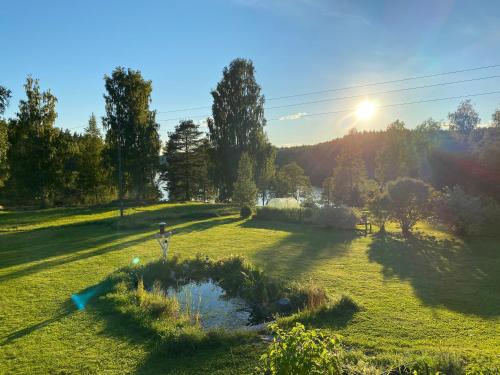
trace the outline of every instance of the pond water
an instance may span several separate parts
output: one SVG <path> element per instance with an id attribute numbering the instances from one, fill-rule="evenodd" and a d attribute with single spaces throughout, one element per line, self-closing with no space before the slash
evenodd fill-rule
<path id="1" fill-rule="evenodd" d="M 199 283 L 192 282 L 181 286 L 177 289 L 170 288 L 167 292 L 168 295 L 176 296 L 183 312 L 189 311 L 194 314 L 198 313 L 200 316 L 200 320 L 202 327 L 207 329 L 214 328 L 237 329 L 250 324 L 251 310 L 244 300 L 237 298 L 227 298 L 223 289 L 215 283 L 211 281 Z"/>

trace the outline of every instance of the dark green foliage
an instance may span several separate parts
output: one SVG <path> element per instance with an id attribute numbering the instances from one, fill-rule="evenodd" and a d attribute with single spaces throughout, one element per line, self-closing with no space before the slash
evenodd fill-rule
<path id="1" fill-rule="evenodd" d="M 8 177 L 8 160 L 7 155 L 9 147 L 8 134 L 8 126 L 6 121 L 0 118 L 0 188 L 3 186 Z"/>
<path id="2" fill-rule="evenodd" d="M 9 147 L 7 122 L 0 118 L 0 189 L 4 184 L 4 183 L 7 178 L 8 169 L 7 156 L 7 152 Z M 2 86 L 0 86 L 0 115 L 2 115 L 8 105 L 11 94 L 10 90 L 9 90 Z"/>
<path id="3" fill-rule="evenodd" d="M 314 186 L 322 186 L 323 182 L 332 174 L 332 170 L 336 167 L 339 156 L 344 153 L 353 151 L 360 158 L 366 169 L 366 176 L 370 179 L 376 179 L 383 183 L 401 176 L 419 177 L 431 183 L 441 173 L 431 169 L 430 160 L 434 151 L 446 140 L 454 141 L 449 132 L 441 130 L 439 122 L 429 119 L 417 126 L 414 130 L 405 128 L 403 122 L 397 121 L 392 124 L 384 131 L 374 131 L 352 132 L 341 138 L 315 145 L 282 148 L 277 151 L 277 165 L 282 166 L 294 161 L 302 167 Z"/>
<path id="4" fill-rule="evenodd" d="M 158 132 L 159 126 L 155 121 L 156 113 L 149 108 L 151 100 L 152 82 L 144 80 L 140 72 L 119 67 L 112 72 L 111 76 L 104 76 L 106 92 L 108 92 L 104 95 L 106 114 L 102 121 L 107 130 L 106 141 L 108 148 L 108 156 L 115 174 L 115 182 L 119 180 L 118 172 L 119 166 L 118 152 L 121 152 L 121 156 L 123 172 L 125 193 L 129 196 L 141 200 L 155 199 L 159 196 L 155 180 L 159 165 L 160 138 Z"/>
<path id="5" fill-rule="evenodd" d="M 167 187 L 169 194 L 169 199 L 173 201 L 189 201 L 193 199 L 199 200 L 201 199 L 206 200 L 210 189 L 208 185 L 208 168 L 207 161 L 209 158 L 209 151 L 206 146 L 207 144 L 202 137 L 202 133 L 197 125 L 190 120 L 180 122 L 175 128 L 175 131 L 169 133 L 169 139 L 164 149 L 164 152 L 166 164 L 162 172 L 162 179 L 167 182 Z"/>
<path id="6" fill-rule="evenodd" d="M 347 230 L 351 229 L 355 229 L 357 224 L 360 220 L 360 216 L 357 210 L 350 207 L 344 206 L 323 206 L 323 207 L 313 210 L 312 223 L 322 227 L 334 228 Z"/>
<path id="7" fill-rule="evenodd" d="M 412 141 L 412 132 L 405 128 L 405 123 L 399 120 L 397 120 L 387 126 L 386 140 L 381 150 L 377 155 L 376 160 L 376 164 L 375 177 L 381 184 L 385 184 L 389 181 L 395 180 L 396 178 L 406 176 L 417 177 L 418 173 L 418 163 L 415 145 Z"/>
<path id="8" fill-rule="evenodd" d="M 486 197 L 475 196 L 466 192 L 461 186 L 455 186 L 451 188 L 446 187 L 443 191 L 439 193 L 433 202 L 433 211 L 436 218 L 454 232 L 460 235 L 485 235 L 497 233 L 498 223 L 500 223 L 500 205 L 496 202 Z"/>
<path id="9" fill-rule="evenodd" d="M 276 171 L 275 161 L 276 159 L 276 148 L 270 144 L 262 134 L 261 136 L 262 140 L 258 142 L 259 146 L 259 149 L 256 156 L 257 158 L 255 172 L 255 178 L 258 191 L 263 205 L 268 203 L 270 196 L 270 191 Z"/>
<path id="10" fill-rule="evenodd" d="M 79 192 L 81 203 L 89 204 L 97 204 L 107 201 L 111 197 L 113 192 L 109 167 L 106 163 L 104 156 L 105 145 L 98 127 L 96 117 L 92 114 L 84 133 L 78 140 L 78 153 L 77 166 L 78 176 L 76 180 L 76 185 Z"/>
<path id="11" fill-rule="evenodd" d="M 292 197 L 298 200 L 302 199 L 306 200 L 310 198 L 312 191 L 312 187 L 309 178 L 304 174 L 304 170 L 296 163 L 292 162 L 280 168 L 277 172 L 273 183 L 272 194 L 276 197 Z"/>
<path id="12" fill-rule="evenodd" d="M 246 206 L 251 208 L 255 207 L 256 203 L 257 195 L 257 188 L 254 181 L 253 172 L 253 164 L 248 154 L 243 153 L 239 162 L 237 178 L 234 185 L 233 197 L 232 198 L 233 203 L 241 207 Z"/>
<path id="13" fill-rule="evenodd" d="M 300 223 L 310 221 L 312 217 L 313 213 L 313 209 L 309 208 L 289 208 L 287 209 L 283 208 L 262 207 L 258 207 L 256 213 L 255 218 L 259 220 L 283 221 L 288 222 Z"/>
<path id="14" fill-rule="evenodd" d="M 251 207 L 247 205 L 245 205 L 241 207 L 240 213 L 240 217 L 243 218 L 247 218 L 251 216 L 253 212 Z"/>
<path id="15" fill-rule="evenodd" d="M 351 145 L 343 150 L 341 154 L 336 158 L 334 167 L 331 179 L 325 180 L 327 189 L 323 195 L 323 201 L 330 203 L 343 204 L 351 206 L 363 206 L 363 193 L 366 180 L 366 170 L 364 162 L 360 156 L 360 151 L 355 145 Z M 355 138 L 355 135 L 350 136 Z"/>
<path id="16" fill-rule="evenodd" d="M 12 201 L 23 204 L 37 204 L 44 206 L 52 203 L 55 197 L 64 160 L 63 156 L 68 146 L 61 131 L 53 126 L 57 115 L 55 108 L 57 100 L 49 91 L 41 92 L 38 80 L 28 77 L 25 86 L 27 99 L 20 101 L 17 118 L 9 123 L 9 142 L 11 146 L 8 152 L 10 175 L 7 188 Z"/>
<path id="17" fill-rule="evenodd" d="M 208 124 L 215 165 L 215 172 L 214 176 L 216 185 L 219 190 L 219 198 L 225 201 L 233 196 L 233 186 L 237 176 L 238 163 L 243 153 L 247 153 L 255 162 L 254 166 L 259 183 L 259 188 L 263 191 L 272 173 L 272 167 L 268 161 L 274 156 L 264 132 L 265 121 L 264 114 L 264 98 L 254 76 L 255 71 L 252 61 L 243 59 L 235 59 L 223 71 L 223 76 L 216 89 L 212 91 L 213 103 L 212 108 L 213 120 L 209 119 Z"/>
<path id="18" fill-rule="evenodd" d="M 380 193 L 369 201 L 368 205 L 372 222 L 379 226 L 379 235 L 385 235 L 385 223 L 389 220 L 390 214 L 390 201 L 388 196 L 386 192 Z"/>
<path id="19" fill-rule="evenodd" d="M 387 191 L 389 202 L 389 211 L 392 218 L 398 222 L 405 237 L 409 236 L 413 227 L 418 221 L 427 217 L 429 213 L 429 208 L 431 197 L 431 187 L 423 181 L 407 177 L 403 177 L 391 182 L 387 185 Z"/>
<path id="20" fill-rule="evenodd" d="M 319 208 L 282 208 L 258 207 L 255 217 L 258 220 L 268 220 L 289 222 L 298 223 L 312 223 L 321 227 L 344 229 L 355 229 L 356 225 L 359 221 L 359 214 L 357 210 L 344 206 L 324 206 Z"/>
<path id="21" fill-rule="evenodd" d="M 321 202 L 325 205 L 330 205 L 334 204 L 336 200 L 335 185 L 335 181 L 333 177 L 327 177 L 323 182 L 322 187 L 322 191 Z"/>

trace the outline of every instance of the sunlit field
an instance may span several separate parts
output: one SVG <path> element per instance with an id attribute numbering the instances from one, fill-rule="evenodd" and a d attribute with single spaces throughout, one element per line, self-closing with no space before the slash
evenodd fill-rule
<path id="1" fill-rule="evenodd" d="M 287 224 L 273 221 L 243 220 L 227 206 L 193 204 L 183 205 L 169 204 L 127 209 L 125 220 L 119 224 L 116 211 L 110 208 L 68 209 L 0 213 L 0 373 L 13 374 L 53 373 L 58 374 L 125 374 L 226 374 L 251 373 L 268 344 L 257 337 L 238 344 L 230 343 L 183 354 L 167 353 L 148 332 L 106 308 L 102 299 L 95 298 L 81 311 L 71 304 L 71 296 L 98 284 L 111 273 L 130 264 L 137 256 L 142 264 L 160 258 L 161 252 L 154 237 L 159 220 L 165 220 L 175 231 L 170 252 L 184 259 L 200 253 L 217 258 L 239 253 L 269 273 L 279 277 L 302 281 L 313 279 L 326 288 L 332 299 L 347 294 L 363 309 L 352 314 L 303 321 L 308 326 L 340 334 L 344 345 L 360 350 L 371 357 L 403 363 L 421 355 L 440 355 L 448 353 L 469 358 L 498 358 L 500 343 L 500 257 L 497 238 L 477 238 L 472 241 L 463 240 L 423 225 L 417 227 L 417 237 L 405 243 L 391 226 L 390 235 L 384 240 L 360 232 L 323 230 L 309 225 Z"/>

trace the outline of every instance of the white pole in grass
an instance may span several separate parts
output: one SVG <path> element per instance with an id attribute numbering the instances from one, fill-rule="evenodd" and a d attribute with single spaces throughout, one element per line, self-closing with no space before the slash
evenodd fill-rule
<path id="1" fill-rule="evenodd" d="M 162 250 L 162 257 L 165 262 L 167 259 L 168 251 L 170 240 L 171 234 L 172 236 L 172 231 L 168 231 L 168 232 L 165 231 L 166 223 L 164 222 L 160 222 L 159 225 L 159 232 L 156 236 L 158 242 Z"/>

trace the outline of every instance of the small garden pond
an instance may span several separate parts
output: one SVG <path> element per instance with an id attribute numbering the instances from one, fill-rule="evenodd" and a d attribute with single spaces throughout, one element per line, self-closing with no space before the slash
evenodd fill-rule
<path id="1" fill-rule="evenodd" d="M 193 282 L 183 285 L 176 289 L 170 287 L 167 291 L 168 296 L 175 296 L 179 302 L 182 312 L 192 315 L 197 315 L 203 328 L 208 329 L 214 328 L 237 329 L 249 325 L 251 320 L 251 308 L 242 298 L 236 297 L 227 297 L 224 290 L 212 280 L 201 282 Z"/>

